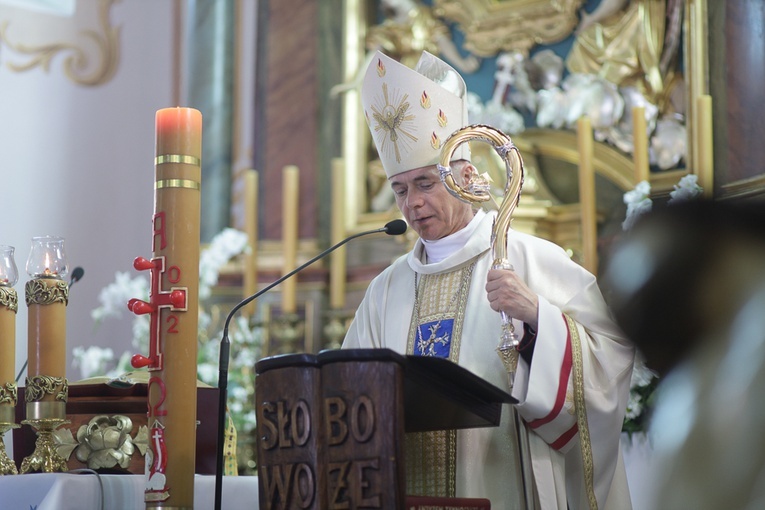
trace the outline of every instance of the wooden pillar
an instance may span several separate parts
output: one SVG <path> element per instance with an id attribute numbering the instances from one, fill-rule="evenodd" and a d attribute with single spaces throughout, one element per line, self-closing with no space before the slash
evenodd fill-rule
<path id="1" fill-rule="evenodd" d="M 318 40 L 318 3 L 301 0 L 259 1 L 258 22 L 258 42 L 254 136 L 255 166 L 260 171 L 263 203 L 262 239 L 277 240 L 281 239 L 281 193 L 282 170 L 285 166 L 294 165 L 301 169 L 300 190 L 301 199 L 298 226 L 300 238 L 315 238 L 317 223 L 316 216 L 317 200 L 315 191 L 317 184 L 317 112 L 319 105 L 318 82 L 319 77 Z"/>

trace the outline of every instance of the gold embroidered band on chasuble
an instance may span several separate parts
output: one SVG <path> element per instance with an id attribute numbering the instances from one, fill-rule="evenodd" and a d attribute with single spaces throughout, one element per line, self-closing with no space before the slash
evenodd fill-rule
<path id="1" fill-rule="evenodd" d="M 443 357 L 456 363 L 459 358 L 460 343 L 469 286 L 475 263 L 449 273 L 415 276 L 415 305 L 411 322 L 407 350 L 408 354 Z M 405 443 L 407 483 L 407 494 L 416 495 L 452 497 L 456 496 L 457 433 L 453 430 L 406 434 Z"/>

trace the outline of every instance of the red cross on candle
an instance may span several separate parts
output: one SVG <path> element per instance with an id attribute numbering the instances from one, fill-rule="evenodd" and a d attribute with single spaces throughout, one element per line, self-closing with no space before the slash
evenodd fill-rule
<path id="1" fill-rule="evenodd" d="M 161 278 L 165 271 L 165 257 L 160 257 L 149 260 L 139 257 L 134 260 L 134 268 L 138 270 L 150 270 L 150 285 L 149 302 L 133 298 L 128 303 L 128 308 L 137 315 L 150 314 L 150 330 L 149 353 L 148 357 L 138 354 L 134 355 L 131 360 L 131 365 L 135 368 L 148 367 L 149 370 L 163 370 L 163 360 L 162 347 L 160 339 L 160 312 L 162 308 L 168 308 L 173 311 L 187 311 L 187 289 L 183 287 L 171 287 L 170 291 L 164 291 L 160 289 Z M 172 266 L 168 272 L 168 280 L 172 283 L 177 283 L 180 279 L 181 270 L 176 266 Z M 176 318 L 172 315 L 168 320 L 169 332 L 174 332 Z"/>

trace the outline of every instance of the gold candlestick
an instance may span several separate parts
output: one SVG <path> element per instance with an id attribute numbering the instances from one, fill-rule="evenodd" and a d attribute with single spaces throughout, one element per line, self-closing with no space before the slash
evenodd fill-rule
<path id="1" fill-rule="evenodd" d="M 14 259 L 14 246 L 0 246 L 0 475 L 17 474 L 16 464 L 7 456 L 3 437 L 6 432 L 19 426 L 15 423 L 15 410 L 17 403 L 17 388 L 14 377 L 15 369 L 15 339 L 16 328 L 15 324 L 18 307 L 18 299 L 17 292 L 13 287 L 18 279 L 18 274 Z"/>
<path id="2" fill-rule="evenodd" d="M 633 131 L 633 157 L 635 169 L 635 183 L 646 181 L 650 183 L 650 171 L 647 132 L 647 126 L 645 118 L 645 108 L 641 106 L 636 106 L 632 108 Z"/>
<path id="3" fill-rule="evenodd" d="M 299 169 L 295 166 L 286 166 L 283 170 L 283 201 L 282 206 L 283 212 L 282 216 L 283 228 L 283 274 L 287 274 L 297 266 L 299 191 Z M 282 313 L 288 315 L 296 313 L 297 307 L 296 303 L 297 277 L 287 279 L 282 284 Z"/>
<path id="4" fill-rule="evenodd" d="M 579 193 L 581 213 L 583 266 L 592 273 L 596 275 L 598 262 L 597 257 L 597 229 L 595 183 L 595 176 L 593 164 L 594 155 L 593 150 L 593 137 L 590 119 L 586 116 L 579 119 L 577 125 L 579 156 Z"/>
<path id="5" fill-rule="evenodd" d="M 59 237 L 46 236 L 33 238 L 32 246 L 26 268 L 32 279 L 25 285 L 25 298 L 28 309 L 28 372 L 25 391 L 26 419 L 22 423 L 30 426 L 36 430 L 38 436 L 34 453 L 22 461 L 20 472 L 25 473 L 33 471 L 54 472 L 67 471 L 66 461 L 56 452 L 52 437 L 53 430 L 66 423 L 66 404 L 68 397 L 68 382 L 66 378 L 66 307 L 68 303 L 69 288 L 63 277 L 69 274 L 63 247 L 64 240 Z"/>
<path id="6" fill-rule="evenodd" d="M 698 160 L 696 173 L 698 177 L 698 183 L 703 189 L 703 193 L 706 198 L 710 198 L 714 196 L 714 154 L 713 125 L 712 100 L 711 95 L 702 95 L 697 98 L 697 108 L 698 116 L 697 129 L 698 137 L 697 135 Z"/>
<path id="7" fill-rule="evenodd" d="M 332 173 L 332 217 L 331 240 L 333 245 L 342 241 L 345 236 L 345 229 L 344 170 L 343 159 L 337 158 L 333 160 Z M 330 273 L 330 307 L 334 310 L 340 310 L 345 307 L 346 281 L 346 247 L 339 247 L 331 256 Z"/>
<path id="8" fill-rule="evenodd" d="M 156 118 L 155 207 L 153 219 L 153 256 L 151 260 L 139 257 L 134 262 L 134 268 L 151 272 L 150 302 L 133 299 L 127 305 L 135 314 L 150 314 L 150 351 L 148 356 L 135 355 L 132 360 L 134 368 L 147 367 L 150 373 L 148 392 L 148 415 L 149 441 L 144 498 L 147 508 L 193 509 L 194 505 L 194 480 L 196 433 L 196 380 L 200 235 L 200 202 L 202 117 L 199 111 L 189 108 L 168 108 L 157 111 Z"/>
<path id="9" fill-rule="evenodd" d="M 245 231 L 247 235 L 250 249 L 245 255 L 244 260 L 243 283 L 243 299 L 255 294 L 257 287 L 258 262 L 257 258 L 258 248 L 258 213 L 257 209 L 259 185 L 258 174 L 256 170 L 250 170 L 245 175 Z M 251 303 L 244 308 L 243 313 L 250 316 L 255 314 L 255 303 Z"/>

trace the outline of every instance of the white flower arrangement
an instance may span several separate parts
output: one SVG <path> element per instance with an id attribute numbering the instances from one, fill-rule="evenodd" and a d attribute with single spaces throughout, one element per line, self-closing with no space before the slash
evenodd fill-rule
<path id="1" fill-rule="evenodd" d="M 247 234 L 228 227 L 216 235 L 200 254 L 199 275 L 199 304 L 197 377 L 203 382 L 217 387 L 218 376 L 219 342 L 223 332 L 215 319 L 219 314 L 212 312 L 213 305 L 209 302 L 213 287 L 217 284 L 221 268 L 234 257 L 248 251 Z M 228 383 L 229 411 L 237 431 L 248 435 L 255 427 L 255 414 L 252 402 L 254 391 L 254 364 L 260 357 L 262 340 L 259 330 L 251 328 L 246 318 L 239 316 L 232 322 L 229 333 L 231 344 L 231 357 Z M 104 376 L 114 379 L 134 370 L 130 364 L 131 354 L 148 351 L 149 315 L 134 315 L 132 319 L 132 351 L 126 351 L 115 361 L 113 349 L 94 346 L 73 348 L 74 366 L 80 369 L 82 377 Z M 143 273 L 133 277 L 127 272 L 116 272 L 114 281 L 101 290 L 99 297 L 100 306 L 90 313 L 96 325 L 109 318 L 120 318 L 127 310 L 127 302 L 133 298 L 148 300 L 150 284 L 148 275 Z"/>
<path id="2" fill-rule="evenodd" d="M 652 210 L 653 203 L 650 197 L 651 187 L 647 181 L 641 181 L 634 189 L 625 193 L 623 197 L 623 201 L 627 206 L 627 210 L 625 219 L 622 224 L 622 228 L 626 231 L 630 229 L 641 215 Z"/>

